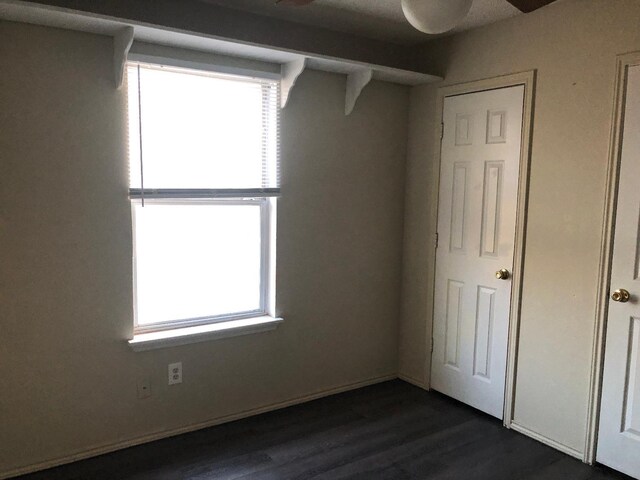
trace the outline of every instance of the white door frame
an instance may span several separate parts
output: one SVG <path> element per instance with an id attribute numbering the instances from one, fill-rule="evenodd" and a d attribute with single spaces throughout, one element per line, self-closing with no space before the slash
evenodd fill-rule
<path id="1" fill-rule="evenodd" d="M 514 247 L 514 262 L 513 266 L 506 379 L 503 423 L 508 428 L 514 428 L 513 419 L 513 406 L 515 385 L 521 298 L 527 211 L 529 175 L 536 73 L 532 70 L 524 72 L 466 83 L 440 87 L 437 93 L 438 140 L 434 154 L 435 164 L 435 173 L 432 188 L 432 197 L 436 206 L 436 226 L 437 218 L 440 177 L 441 151 L 444 103 L 446 97 L 523 85 L 525 90 L 524 95 L 523 121 L 516 221 L 516 231 Z M 432 351 L 435 284 L 435 268 L 428 293 L 432 307 L 427 332 L 428 352 Z M 429 365 L 426 386 L 430 389 L 430 375 L 431 353 L 429 353 Z M 435 248 L 430 253 L 435 267 L 436 253 Z"/>
<path id="2" fill-rule="evenodd" d="M 587 426 L 584 461 L 590 464 L 595 462 L 597 446 L 597 437 L 602 388 L 604 361 L 604 353 L 608 312 L 611 271 L 616 212 L 618 196 L 619 176 L 622 148 L 624 118 L 626 99 L 627 75 L 629 67 L 640 65 L 640 51 L 617 56 L 614 105 L 607 174 L 599 272 L 599 281 L 597 295 L 596 316 L 592 358 Z"/>

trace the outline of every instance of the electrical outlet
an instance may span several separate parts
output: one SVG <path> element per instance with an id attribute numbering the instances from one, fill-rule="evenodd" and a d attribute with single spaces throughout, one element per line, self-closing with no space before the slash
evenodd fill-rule
<path id="1" fill-rule="evenodd" d="M 151 397 L 151 388 L 150 381 L 149 377 L 140 377 L 137 381 L 137 395 L 138 399 L 142 400 Z"/>
<path id="2" fill-rule="evenodd" d="M 182 365 L 181 361 L 176 363 L 168 364 L 168 384 L 173 385 L 182 383 Z"/>

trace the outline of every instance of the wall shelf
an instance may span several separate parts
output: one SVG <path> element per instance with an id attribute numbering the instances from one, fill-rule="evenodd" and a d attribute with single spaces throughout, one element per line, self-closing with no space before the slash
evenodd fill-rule
<path id="1" fill-rule="evenodd" d="M 199 52 L 275 65 L 280 73 L 283 89 L 282 107 L 284 107 L 297 78 L 305 68 L 337 73 L 346 75 L 345 114 L 351 113 L 362 90 L 371 79 L 410 86 L 439 82 L 441 77 L 420 72 L 315 54 L 266 46 L 222 38 L 197 32 L 185 31 L 134 21 L 16 0 L 0 0 L 0 19 L 112 36 L 114 40 L 114 79 L 116 86 L 121 86 L 123 69 L 130 48 L 137 43 L 145 43 L 190 50 Z"/>

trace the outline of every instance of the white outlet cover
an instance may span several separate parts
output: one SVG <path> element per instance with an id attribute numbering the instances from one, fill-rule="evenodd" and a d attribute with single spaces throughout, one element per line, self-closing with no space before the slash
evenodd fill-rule
<path id="1" fill-rule="evenodd" d="M 149 377 L 140 377 L 137 381 L 137 395 L 138 399 L 142 400 L 151 397 L 151 386 Z"/>
<path id="2" fill-rule="evenodd" d="M 168 365 L 168 385 L 173 385 L 182 383 L 182 365 L 181 361 L 176 363 L 172 363 Z"/>

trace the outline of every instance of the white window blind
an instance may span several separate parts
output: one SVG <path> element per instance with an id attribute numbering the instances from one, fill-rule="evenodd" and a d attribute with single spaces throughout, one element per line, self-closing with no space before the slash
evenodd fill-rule
<path id="1" fill-rule="evenodd" d="M 279 81 L 226 75 L 147 64 L 130 63 L 128 69 L 130 187 L 132 197 L 182 196 L 182 190 L 191 190 L 188 196 L 198 195 L 208 197 L 249 195 L 256 196 L 277 196 L 279 192 Z"/>

